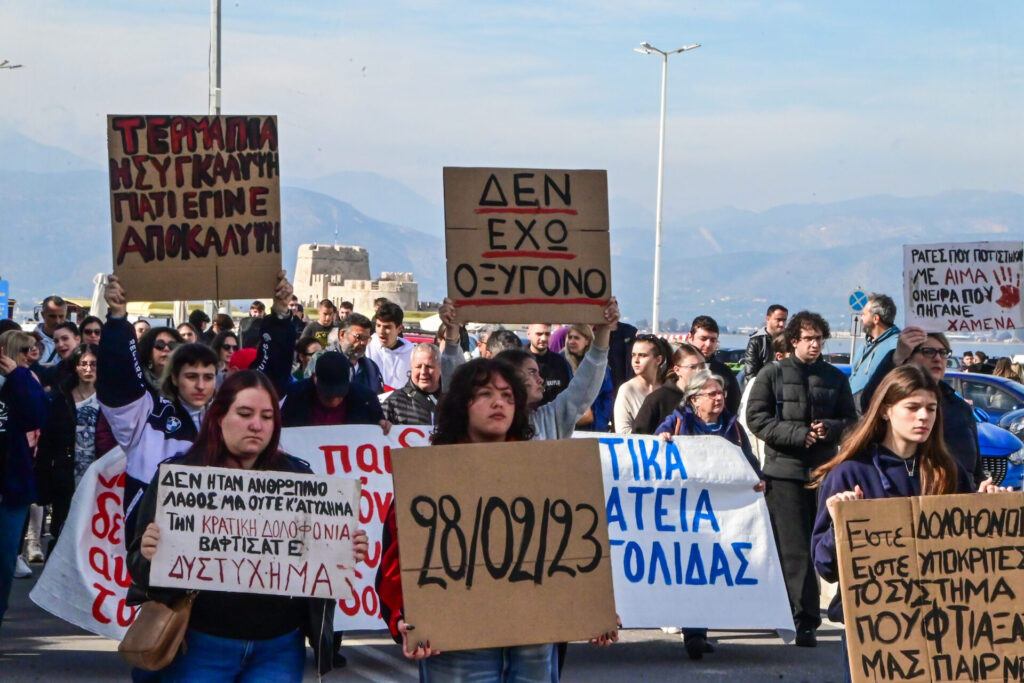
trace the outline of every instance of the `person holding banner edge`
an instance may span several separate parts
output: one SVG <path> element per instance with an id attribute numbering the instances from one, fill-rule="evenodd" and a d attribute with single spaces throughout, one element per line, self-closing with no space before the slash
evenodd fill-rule
<path id="1" fill-rule="evenodd" d="M 334 600 L 200 590 L 193 605 L 185 640 L 187 646 L 160 675 L 161 681 L 230 680 L 302 681 L 307 637 L 312 645 L 320 676 L 332 669 Z M 167 463 L 207 467 L 221 467 L 312 474 L 308 463 L 278 450 L 282 421 L 276 393 L 269 379 L 259 371 L 238 371 L 227 378 L 209 407 L 195 443 L 182 455 L 169 459 Z M 150 586 L 150 564 L 160 542 L 160 531 L 155 522 L 159 474 L 154 475 L 139 506 L 139 525 L 128 549 L 127 564 L 133 582 L 128 594 L 129 605 L 151 599 L 170 604 L 185 591 Z M 355 529 L 353 541 L 356 563 L 364 561 L 368 547 L 366 533 Z"/>
<path id="2" fill-rule="evenodd" d="M 744 456 L 760 480 L 754 487 L 755 492 L 764 492 L 765 485 L 758 461 L 754 456 L 748 439 L 736 417 L 725 408 L 726 386 L 725 379 L 705 369 L 694 372 L 687 382 L 679 407 L 660 424 L 655 431 L 662 442 L 667 442 L 677 435 L 718 435 L 740 448 Z M 690 659 L 701 659 L 705 653 L 714 652 L 714 648 L 707 640 L 707 628 L 684 627 L 682 633 L 685 648 Z"/>
<path id="3" fill-rule="evenodd" d="M 455 651 L 441 653 L 432 649 L 429 642 L 415 641 L 414 625 L 406 623 L 404 618 L 395 509 L 393 503 L 386 517 L 381 559 L 376 581 L 382 614 L 394 639 L 401 645 L 405 656 L 419 661 L 419 676 L 421 682 L 471 680 L 534 683 L 548 683 L 559 680 L 553 645 L 548 644 Z M 517 370 L 501 359 L 475 359 L 460 366 L 453 374 L 451 382 L 438 407 L 432 443 L 436 445 L 463 443 L 490 443 L 531 440 L 536 435 L 527 403 L 531 398 Z M 615 632 L 603 634 L 592 640 L 595 644 L 606 645 L 616 641 L 619 635 Z M 542 382 L 537 379 L 537 392 L 542 396 Z"/>
<path id="4" fill-rule="evenodd" d="M 847 500 L 979 492 L 994 493 L 1010 490 L 993 484 L 990 477 L 976 488 L 970 474 L 949 455 L 943 437 L 939 384 L 929 372 L 916 365 L 904 365 L 888 374 L 874 393 L 862 420 L 844 436 L 838 455 L 814 471 L 810 487 L 818 489 L 818 509 L 812 534 L 812 555 L 816 571 L 826 582 L 835 583 L 840 579 L 834 526 L 835 504 Z M 837 592 L 828 609 L 829 619 L 840 623 L 844 622 L 841 590 Z M 852 680 L 847 663 L 846 681 Z M 845 656 L 846 642 L 844 633 L 843 640 Z"/>

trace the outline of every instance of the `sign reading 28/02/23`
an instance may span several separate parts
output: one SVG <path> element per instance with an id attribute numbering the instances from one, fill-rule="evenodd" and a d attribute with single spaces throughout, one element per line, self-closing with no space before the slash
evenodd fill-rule
<path id="1" fill-rule="evenodd" d="M 558 319 L 566 322 L 593 323 L 603 322 L 602 311 L 611 296 L 609 228 L 606 172 L 597 170 L 545 170 L 445 167 L 444 180 L 448 292 L 458 308 L 460 318 L 486 322 L 530 322 L 540 319 Z"/>

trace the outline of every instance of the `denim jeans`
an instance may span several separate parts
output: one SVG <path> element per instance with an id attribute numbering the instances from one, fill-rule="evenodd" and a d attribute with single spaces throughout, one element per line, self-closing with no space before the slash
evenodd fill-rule
<path id="1" fill-rule="evenodd" d="M 550 683 L 557 680 L 557 665 L 553 657 L 554 648 L 550 644 L 451 651 L 419 661 L 420 682 L 424 683 L 461 682 L 470 683 Z"/>
<path id="2" fill-rule="evenodd" d="M 24 525 L 28 513 L 29 505 L 9 507 L 0 503 L 0 624 L 7 609 L 14 573 L 16 560 L 20 550 Z"/>
<path id="3" fill-rule="evenodd" d="M 179 654 L 167 668 L 160 672 L 162 681 L 214 681 L 254 683 L 281 683 L 292 682 L 301 683 L 305 664 L 305 640 L 299 630 L 271 639 L 250 641 L 213 636 L 189 628 L 185 638 L 187 648 L 185 654 Z"/>

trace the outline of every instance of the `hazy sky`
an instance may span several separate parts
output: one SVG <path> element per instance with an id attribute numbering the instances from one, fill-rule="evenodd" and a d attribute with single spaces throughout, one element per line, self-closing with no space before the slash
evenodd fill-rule
<path id="1" fill-rule="evenodd" d="M 670 58 L 666 163 L 666 211 L 679 214 L 727 205 L 753 209 L 794 202 L 830 201 L 872 194 L 923 195 L 955 188 L 1024 191 L 1022 4 L 1007 2 L 786 2 L 661 0 L 401 2 L 226 0 L 223 9 L 223 113 L 279 115 L 284 180 L 342 170 L 374 171 L 403 181 L 434 202 L 440 202 L 442 165 L 608 168 L 611 194 L 654 209 L 661 58 L 632 51 L 643 39 L 665 50 L 699 41 L 703 48 Z M 0 57 L 26 66 L 16 71 L 0 70 L 0 126 L 104 163 L 107 113 L 206 113 L 210 2 L 193 0 L 162 3 L 115 0 L 0 0 Z"/>

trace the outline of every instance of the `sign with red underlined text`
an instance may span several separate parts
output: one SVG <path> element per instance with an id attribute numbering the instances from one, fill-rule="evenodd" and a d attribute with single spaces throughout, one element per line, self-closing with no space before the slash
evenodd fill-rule
<path id="1" fill-rule="evenodd" d="M 448 286 L 448 295 L 455 303 L 460 321 L 527 323 L 536 322 L 601 323 L 611 292 L 607 175 L 604 170 L 559 170 L 449 167 L 443 168 Z"/>

